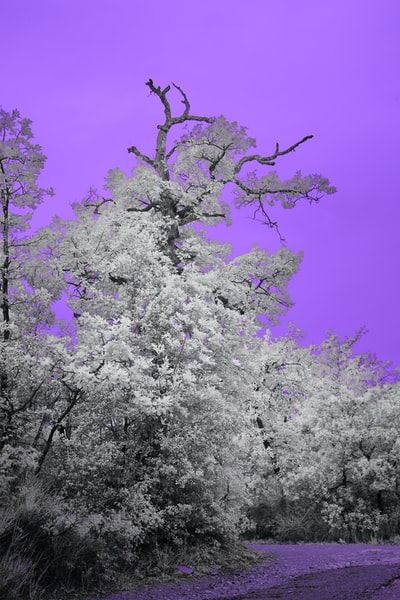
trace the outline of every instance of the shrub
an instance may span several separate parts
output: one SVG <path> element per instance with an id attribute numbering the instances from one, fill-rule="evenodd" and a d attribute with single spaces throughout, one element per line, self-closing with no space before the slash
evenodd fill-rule
<path id="1" fill-rule="evenodd" d="M 46 587 L 51 588 L 56 581 L 59 586 L 85 587 L 101 576 L 101 568 L 96 551 L 95 541 L 89 532 L 80 533 L 73 515 L 68 515 L 67 507 L 60 498 L 53 495 L 35 478 L 30 478 L 23 483 L 13 499 L 6 505 L 0 506 L 0 597 L 5 600 L 10 600 L 28 598 L 32 600 L 40 597 Z"/>
<path id="2" fill-rule="evenodd" d="M 327 528 L 315 506 L 305 507 L 297 503 L 292 503 L 281 513 L 275 514 L 273 532 L 275 538 L 283 542 L 292 542 L 294 543 L 301 542 L 324 541 L 328 535 Z"/>

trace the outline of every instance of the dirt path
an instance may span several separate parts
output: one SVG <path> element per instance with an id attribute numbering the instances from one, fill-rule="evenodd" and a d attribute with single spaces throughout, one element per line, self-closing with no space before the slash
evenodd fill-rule
<path id="1" fill-rule="evenodd" d="M 314 600 L 400 600 L 400 546 L 330 545 L 250 545 L 249 549 L 269 553 L 265 566 L 249 571 L 235 574 L 229 577 L 216 576 L 207 578 L 195 579 L 195 574 L 190 575 L 183 583 L 143 589 L 91 600 L 268 600 L 277 599 Z"/>
<path id="2" fill-rule="evenodd" d="M 287 600 L 291 598 L 297 600 L 400 600 L 400 565 L 373 565 L 365 567 L 345 567 L 304 575 L 290 579 L 280 585 L 265 588 L 260 591 L 236 595 L 229 600 L 274 600 L 278 599 Z"/>

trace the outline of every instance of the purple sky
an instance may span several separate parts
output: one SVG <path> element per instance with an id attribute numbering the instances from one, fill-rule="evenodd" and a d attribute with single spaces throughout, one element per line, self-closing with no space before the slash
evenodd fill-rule
<path id="1" fill-rule="evenodd" d="M 275 333 L 283 333 L 291 320 L 306 333 L 305 343 L 319 343 L 330 328 L 344 337 L 364 325 L 370 331 L 359 344 L 359 351 L 370 351 L 400 366 L 399 258 L 400 254 L 400 194 L 398 185 L 400 134 L 400 4 L 397 0 L 363 1 L 279 0 L 252 0 L 243 3 L 230 0 L 168 0 L 112 0 L 20 0 L 2 3 L 1 104 L 5 110 L 19 109 L 23 116 L 32 119 L 35 138 L 48 158 L 41 183 L 54 186 L 57 195 L 37 211 L 34 226 L 47 224 L 53 214 L 71 217 L 70 203 L 82 199 L 91 185 L 101 189 L 108 169 L 118 167 L 129 173 L 135 159 L 125 151 L 132 143 L 148 154 L 154 149 L 155 127 L 162 119 L 161 105 L 144 84 L 151 77 L 162 88 L 174 80 L 187 93 L 194 114 L 226 117 L 248 127 L 248 133 L 257 139 L 259 153 L 271 154 L 277 141 L 284 147 L 311 133 L 316 137 L 277 164 L 277 172 L 286 178 L 299 168 L 305 173 L 323 173 L 339 189 L 337 194 L 326 198 L 318 205 L 304 205 L 290 212 L 278 210 L 271 215 L 277 218 L 289 248 L 306 252 L 301 268 L 289 288 L 296 304 Z M 243 215 L 235 216 L 233 227 L 217 233 L 235 245 L 235 254 L 249 250 L 254 242 L 273 251 L 280 245 L 275 233 Z"/>

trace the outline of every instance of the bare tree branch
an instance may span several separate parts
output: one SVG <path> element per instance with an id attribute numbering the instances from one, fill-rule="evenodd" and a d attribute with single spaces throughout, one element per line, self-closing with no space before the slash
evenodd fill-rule
<path id="1" fill-rule="evenodd" d="M 167 154 L 167 135 L 172 126 L 189 121 L 199 121 L 212 123 L 214 118 L 189 115 L 190 105 L 186 95 L 178 85 L 172 84 L 181 94 L 183 98 L 182 102 L 185 108 L 181 116 L 177 117 L 172 116 L 171 106 L 169 101 L 167 95 L 171 88 L 169 85 L 162 90 L 160 86 L 156 87 L 150 78 L 146 84 L 152 93 L 158 96 L 164 108 L 165 120 L 163 124 L 157 126 L 159 132 L 157 137 L 155 157 L 153 160 L 139 151 L 135 146 L 130 147 L 127 151 L 135 154 L 140 159 L 154 167 L 163 180 L 169 180 L 169 171 L 167 165 L 167 161 L 177 147 L 175 147 Z"/>
<path id="2" fill-rule="evenodd" d="M 128 148 L 128 153 L 132 153 L 136 155 L 138 158 L 151 165 L 152 166 L 154 166 L 154 161 L 150 159 L 147 155 L 145 155 L 138 150 L 136 146 L 132 146 Z"/>
<path id="3" fill-rule="evenodd" d="M 265 224 L 276 231 L 279 237 L 281 243 L 283 244 L 285 243 L 285 239 L 282 235 L 279 229 L 278 224 L 276 221 L 272 221 L 272 220 L 267 212 L 261 199 L 258 199 L 258 206 L 255 210 L 253 214 L 253 218 L 255 221 L 255 217 L 257 213 L 261 212 L 263 216 L 266 219 L 262 222 Z"/>
<path id="4" fill-rule="evenodd" d="M 153 208 L 158 208 L 159 210 L 159 204 L 157 203 L 151 203 L 147 205 L 146 205 L 142 208 L 132 207 L 126 208 L 127 212 L 147 212 L 151 210 Z"/>
<path id="5" fill-rule="evenodd" d="M 95 207 L 94 214 L 100 215 L 99 211 L 100 207 L 105 204 L 110 202 L 115 204 L 115 201 L 111 198 L 105 198 L 103 197 L 101 201 L 97 203 L 97 202 L 92 203 L 86 202 L 85 202 L 84 206 L 87 207 Z"/>
<path id="6" fill-rule="evenodd" d="M 190 105 L 186 95 L 180 87 L 174 83 L 173 82 L 173 86 L 180 92 L 183 97 L 183 99 L 181 102 L 184 104 L 185 108 L 183 113 L 184 114 L 180 115 L 185 117 L 189 115 L 190 109 Z"/>
<path id="7" fill-rule="evenodd" d="M 259 155 L 254 155 L 246 156 L 239 160 L 234 170 L 235 174 L 239 173 L 243 165 L 248 162 L 253 161 L 257 161 L 259 164 L 273 166 L 275 165 L 275 159 L 280 156 L 286 155 L 294 151 L 299 146 L 304 143 L 308 140 L 313 138 L 313 135 L 308 135 L 298 142 L 294 144 L 288 148 L 282 151 L 279 150 L 279 145 L 277 142 L 275 151 L 272 155 L 267 157 L 263 157 Z"/>
<path id="8" fill-rule="evenodd" d="M 151 78 L 146 83 L 152 93 L 153 93 L 159 97 L 164 107 L 164 111 L 166 118 L 167 123 L 171 118 L 171 109 L 170 104 L 167 99 L 166 95 L 170 90 L 170 86 L 168 86 L 162 90 L 159 85 L 156 89 Z"/>

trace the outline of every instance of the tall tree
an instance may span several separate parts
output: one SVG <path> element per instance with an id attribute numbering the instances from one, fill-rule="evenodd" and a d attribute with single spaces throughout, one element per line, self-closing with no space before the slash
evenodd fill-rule
<path id="1" fill-rule="evenodd" d="M 0 108 L 0 191 L 1 211 L 0 234 L 2 242 L 2 255 L 0 273 L 2 321 L 3 321 L 2 334 L 5 341 L 10 338 L 10 312 L 12 308 L 14 291 L 11 287 L 13 283 L 21 290 L 21 280 L 27 276 L 24 270 L 22 250 L 29 243 L 23 234 L 29 227 L 29 222 L 36 207 L 43 201 L 46 196 L 54 194 L 51 189 L 45 189 L 39 186 L 37 180 L 46 160 L 39 145 L 32 143 L 31 121 L 22 117 L 16 109 L 9 113 Z"/>
<path id="2" fill-rule="evenodd" d="M 27 444 L 22 441 L 24 437 L 20 425 L 29 421 L 32 416 L 29 412 L 43 383 L 40 383 L 40 358 L 43 353 L 37 342 L 32 341 L 37 335 L 40 328 L 51 322 L 50 299 L 48 292 L 40 288 L 32 289 L 29 284 L 31 266 L 29 256 L 32 241 L 26 233 L 34 210 L 53 190 L 39 187 L 38 178 L 46 159 L 39 145 L 32 143 L 31 120 L 22 118 L 16 109 L 10 113 L 0 109 L 0 296 L 1 317 L 0 362 L 0 449 L 6 448 L 2 457 L 2 465 L 18 471 L 17 464 L 24 462 L 18 452 L 14 452 L 14 464 L 6 458 L 12 454 L 13 445 L 29 448 L 33 438 Z M 33 372 L 36 367 L 36 379 Z"/>
<path id="3" fill-rule="evenodd" d="M 163 106 L 165 121 L 159 125 L 156 146 L 152 159 L 134 146 L 128 149 L 138 161 L 129 178 L 117 169 L 110 172 L 106 184 L 111 196 L 103 198 L 92 189 L 86 199 L 74 206 L 76 219 L 70 222 L 54 221 L 52 228 L 39 234 L 49 240 L 47 253 L 42 253 L 50 273 L 64 281 L 68 304 L 74 315 L 76 344 L 72 348 L 65 382 L 84 393 L 84 400 L 71 415 L 71 436 L 54 438 L 41 472 L 79 499 L 76 509 L 103 513 L 122 510 L 139 537 L 145 539 L 156 526 L 167 541 L 201 533 L 216 537 L 237 523 L 246 492 L 246 454 L 254 428 L 248 402 L 256 375 L 253 357 L 262 342 L 257 336 L 260 314 L 273 323 L 291 306 L 286 285 L 298 268 L 301 257 L 284 247 L 272 254 L 257 248 L 231 261 L 229 246 L 208 240 L 206 228 L 223 221 L 229 223 L 230 206 L 221 199 L 225 188 L 233 190 L 237 205 L 251 204 L 264 215 L 268 226 L 275 226 L 264 205 L 277 201 L 289 209 L 303 198 L 318 201 L 322 194 L 335 191 L 321 176 L 302 177 L 298 172 L 289 182 L 280 181 L 274 172 L 259 178 L 247 168 L 274 166 L 276 159 L 297 149 L 310 135 L 282 151 L 277 145 L 272 155 L 247 154 L 256 141 L 246 135 L 246 129 L 224 119 L 191 115 L 188 98 L 179 86 L 174 85 L 185 108 L 179 116 L 173 116 L 169 95 L 171 86 L 162 89 L 149 80 L 146 85 Z M 170 133 L 175 127 L 186 127 L 178 140 L 170 142 Z M 147 522 L 142 522 L 134 506 L 146 506 Z M 57 468 L 63 464 L 62 476 Z"/>

